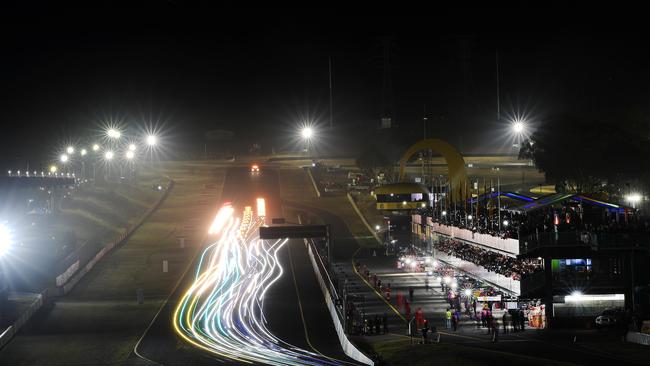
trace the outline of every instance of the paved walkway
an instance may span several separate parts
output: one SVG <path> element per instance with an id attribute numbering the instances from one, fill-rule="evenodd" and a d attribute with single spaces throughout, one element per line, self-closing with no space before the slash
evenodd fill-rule
<path id="1" fill-rule="evenodd" d="M 391 297 L 389 302 L 385 297 L 385 292 L 381 295 L 373 288 L 371 280 L 366 281 L 362 274 L 355 272 L 351 263 L 335 263 L 336 271 L 348 279 L 348 293 L 362 298 L 360 305 L 364 312 L 372 318 L 376 313 L 380 317 L 387 312 L 389 323 L 389 332 L 397 336 L 408 335 L 405 310 L 397 305 L 397 295 L 400 291 L 405 299 L 409 298 L 408 287 L 414 288 L 413 300 L 411 304 L 411 317 L 417 309 L 421 308 L 429 324 L 435 325 L 442 337 L 448 336 L 464 338 L 468 340 L 483 341 L 491 341 L 492 335 L 488 334 L 487 328 L 477 327 L 476 321 L 463 314 L 457 330 L 445 329 L 445 312 L 449 306 L 440 286 L 433 286 L 434 281 L 430 278 L 430 289 L 426 289 L 425 282 L 426 274 L 409 272 L 397 269 L 395 265 L 395 257 L 374 256 L 367 252 L 359 252 L 356 257 L 356 261 L 367 267 L 371 275 L 376 274 L 384 286 L 390 283 L 391 287 Z M 499 330 L 499 340 L 517 340 L 522 333 L 512 333 L 504 334 L 502 326 Z M 536 329 L 529 329 L 531 333 Z"/>

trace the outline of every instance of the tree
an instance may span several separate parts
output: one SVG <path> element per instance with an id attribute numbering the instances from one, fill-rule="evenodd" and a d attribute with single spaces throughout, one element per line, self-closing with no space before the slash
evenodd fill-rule
<path id="1" fill-rule="evenodd" d="M 522 144 L 519 153 L 519 159 L 532 159 L 540 170 L 545 173 L 546 179 L 560 187 L 566 187 L 569 191 L 594 193 L 605 190 L 609 185 L 620 186 L 626 182 L 643 180 L 650 165 L 649 161 L 640 157 L 647 156 L 650 151 L 648 142 L 644 135 L 626 129 L 624 124 L 598 121 L 589 121 L 569 116 L 559 116 L 546 119 L 527 141 Z"/>

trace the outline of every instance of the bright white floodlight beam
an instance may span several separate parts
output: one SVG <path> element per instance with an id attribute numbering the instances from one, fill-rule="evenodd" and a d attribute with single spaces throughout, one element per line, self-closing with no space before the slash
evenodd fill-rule
<path id="1" fill-rule="evenodd" d="M 127 151 L 126 154 L 126 158 L 130 160 L 132 160 L 134 157 L 134 152 L 132 151 Z"/>
<path id="2" fill-rule="evenodd" d="M 129 144 L 128 149 L 129 151 L 133 152 L 137 149 L 136 148 L 135 144 Z"/>
<path id="3" fill-rule="evenodd" d="M 111 128 L 107 130 L 107 136 L 110 138 L 119 139 L 121 135 L 121 132 L 118 130 L 114 128 Z"/>
<path id="4" fill-rule="evenodd" d="M 112 160 L 113 156 L 114 158 L 114 153 L 111 151 L 107 151 L 104 156 L 107 160 Z"/>
<path id="5" fill-rule="evenodd" d="M 310 127 L 306 127 L 302 129 L 301 134 L 304 139 L 311 139 L 313 135 L 313 129 Z"/>
<path id="6" fill-rule="evenodd" d="M 72 153 L 73 155 L 75 151 L 74 147 L 70 146 L 68 146 L 66 150 L 67 153 L 71 155 Z"/>
<path id="7" fill-rule="evenodd" d="M 62 163 L 66 163 L 69 159 L 68 155 L 67 154 L 63 154 L 60 156 L 60 160 Z"/>
<path id="8" fill-rule="evenodd" d="M 85 149 L 81 149 L 80 152 L 81 156 L 85 156 L 87 154 L 87 150 Z"/>
<path id="9" fill-rule="evenodd" d="M 4 256 L 9 250 L 11 246 L 13 241 L 11 231 L 4 224 L 0 224 L 0 258 Z"/>
<path id="10" fill-rule="evenodd" d="M 515 121 L 513 125 L 513 129 L 515 133 L 519 134 L 523 132 L 524 130 L 524 123 L 520 121 Z"/>
<path id="11" fill-rule="evenodd" d="M 146 138 L 146 142 L 148 146 L 155 146 L 157 143 L 157 137 L 153 135 L 148 135 Z"/>
<path id="12" fill-rule="evenodd" d="M 98 144 L 93 144 L 92 149 L 92 150 L 96 152 L 97 151 L 101 148 L 100 147 Z"/>
<path id="13" fill-rule="evenodd" d="M 640 194 L 636 193 L 631 193 L 633 194 L 630 194 L 625 197 L 627 201 L 633 204 L 639 203 L 642 199 L 642 197 Z"/>

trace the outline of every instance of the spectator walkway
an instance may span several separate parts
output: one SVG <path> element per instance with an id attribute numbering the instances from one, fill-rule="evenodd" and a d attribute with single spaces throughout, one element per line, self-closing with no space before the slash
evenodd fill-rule
<path id="1" fill-rule="evenodd" d="M 389 332 L 395 336 L 404 336 L 408 334 L 405 308 L 398 305 L 397 298 L 399 292 L 404 298 L 409 301 L 409 288 L 413 288 L 413 299 L 410 308 L 412 318 L 420 307 L 422 310 L 424 318 L 428 320 L 429 324 L 435 326 L 443 338 L 450 337 L 463 342 L 484 342 L 489 341 L 493 338 L 486 328 L 478 326 L 476 321 L 463 313 L 456 331 L 445 328 L 445 313 L 449 305 L 439 285 L 430 277 L 430 288 L 426 289 L 426 274 L 407 272 L 396 269 L 395 259 L 390 257 L 375 257 L 371 255 L 358 255 L 356 261 L 361 264 L 359 273 L 355 273 L 351 263 L 335 263 L 336 272 L 342 274 L 340 278 L 348 278 L 348 293 L 362 299 L 359 306 L 369 318 L 374 319 L 375 314 L 381 318 L 385 312 L 388 316 Z M 501 322 L 499 322 L 499 341 L 521 341 L 521 333 L 512 333 L 504 334 Z M 390 282 L 391 291 L 390 302 L 386 298 L 386 290 L 380 295 L 376 287 L 373 290 L 373 273 L 380 279 L 384 290 Z M 369 279 L 362 273 L 366 268 L 370 273 Z"/>

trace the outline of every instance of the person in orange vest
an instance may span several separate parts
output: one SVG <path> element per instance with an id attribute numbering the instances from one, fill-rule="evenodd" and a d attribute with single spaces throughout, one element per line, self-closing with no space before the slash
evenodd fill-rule
<path id="1" fill-rule="evenodd" d="M 416 322 L 418 326 L 418 327 L 422 327 L 424 322 L 424 319 L 422 310 L 419 306 L 415 314 L 416 318 Z"/>

